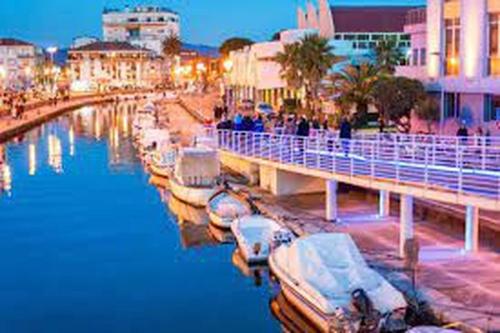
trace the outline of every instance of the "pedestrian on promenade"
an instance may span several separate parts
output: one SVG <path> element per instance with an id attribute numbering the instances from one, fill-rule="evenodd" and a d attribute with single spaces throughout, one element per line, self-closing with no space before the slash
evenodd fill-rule
<path id="1" fill-rule="evenodd" d="M 258 132 L 260 133 L 264 132 L 264 123 L 263 119 L 261 115 L 259 115 L 255 118 L 254 123 L 253 130 L 254 132 Z"/>
<path id="2" fill-rule="evenodd" d="M 321 129 L 321 125 L 319 120 L 317 116 L 314 116 L 312 122 L 312 128 L 316 130 L 320 130 Z"/>
<path id="3" fill-rule="evenodd" d="M 468 131 L 466 125 L 465 127 L 465 123 L 462 123 L 456 134 L 459 139 L 459 142 L 464 145 L 467 143 L 468 137 Z"/>
<path id="4" fill-rule="evenodd" d="M 347 117 L 344 117 L 341 123 L 340 128 L 339 137 L 341 141 L 341 144 L 346 158 L 349 156 L 350 145 L 350 141 L 352 137 L 352 127 Z"/>
<path id="5" fill-rule="evenodd" d="M 295 135 L 296 133 L 296 127 L 295 120 L 293 116 L 294 115 L 290 115 L 284 125 L 284 134 L 287 135 Z"/>
<path id="6" fill-rule="evenodd" d="M 302 116 L 300 121 L 298 125 L 296 136 L 307 137 L 309 136 L 310 128 L 309 122 L 306 117 L 307 116 Z"/>
<path id="7" fill-rule="evenodd" d="M 242 130 L 245 131 L 253 131 L 254 129 L 254 124 L 255 126 L 253 119 L 248 115 L 247 115 L 243 117 L 242 124 Z"/>
<path id="8" fill-rule="evenodd" d="M 242 129 L 242 124 L 243 118 L 241 114 L 239 113 L 234 117 L 233 124 L 233 129 L 236 131 L 241 131 Z"/>

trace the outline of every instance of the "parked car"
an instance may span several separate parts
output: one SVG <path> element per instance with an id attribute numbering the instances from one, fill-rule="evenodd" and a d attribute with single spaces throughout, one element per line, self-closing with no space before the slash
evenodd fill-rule
<path id="1" fill-rule="evenodd" d="M 255 110 L 257 113 L 267 117 L 268 116 L 274 113 L 272 106 L 266 103 L 258 103 L 255 108 Z"/>

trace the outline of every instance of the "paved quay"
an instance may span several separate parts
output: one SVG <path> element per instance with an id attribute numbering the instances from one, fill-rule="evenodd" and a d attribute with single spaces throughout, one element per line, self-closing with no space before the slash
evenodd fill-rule
<path id="1" fill-rule="evenodd" d="M 450 222 L 452 217 L 460 221 L 464 219 L 463 208 L 440 204 L 437 208 L 431 203 L 421 200 L 415 207 L 416 228 L 415 233 L 421 247 L 419 263 L 416 273 L 416 292 L 412 285 L 411 272 L 405 270 L 403 261 L 397 256 L 399 240 L 399 206 L 393 197 L 390 217 L 381 219 L 377 215 L 377 201 L 376 196 L 353 191 L 339 194 L 339 210 L 341 223 L 331 224 L 324 219 L 325 205 L 325 194 L 317 194 L 276 197 L 257 187 L 250 187 L 239 185 L 244 197 L 251 198 L 261 212 L 279 221 L 299 235 L 304 235 L 322 232 L 347 232 L 353 237 L 369 264 L 376 269 L 412 299 L 426 302 L 437 319 L 467 332 L 500 331 L 500 256 L 497 242 L 481 242 L 481 251 L 477 254 L 464 255 L 461 251 L 463 247 L 463 229 Z M 485 224 L 485 230 L 481 230 L 483 238 L 499 228 L 497 213 L 481 212 L 481 223 Z M 174 129 L 190 120 L 193 124 L 197 122 L 197 117 L 186 117 L 181 115 L 182 107 L 170 106 L 166 112 L 172 114 L 171 119 L 178 119 L 172 124 Z M 441 217 L 435 221 L 427 221 L 430 208 Z M 198 109 L 206 117 L 211 117 L 211 110 L 207 107 Z"/>
<path id="2" fill-rule="evenodd" d="M 497 248 L 483 247 L 479 254 L 463 255 L 461 251 L 463 244 L 462 233 L 449 230 L 444 233 L 439 225 L 422 220 L 416 222 L 415 234 L 421 247 L 416 277 L 417 294 L 411 283 L 411 273 L 405 269 L 403 260 L 398 258 L 399 226 L 399 219 L 394 208 L 390 217 L 381 219 L 377 217 L 377 203 L 375 197 L 357 192 L 343 193 L 339 195 L 340 222 L 336 224 L 327 222 L 324 218 L 324 194 L 317 194 L 276 197 L 256 187 L 242 187 L 243 196 L 253 198 L 253 202 L 261 212 L 277 220 L 300 236 L 323 232 L 345 232 L 351 235 L 370 265 L 382 274 L 411 299 L 427 302 L 434 316 L 441 322 L 450 323 L 466 332 L 498 331 L 500 327 L 500 256 Z"/>
<path id="3" fill-rule="evenodd" d="M 59 101 L 56 106 L 48 102 L 39 104 L 40 106 L 28 108 L 19 119 L 12 119 L 9 115 L 0 117 L 0 142 L 3 142 L 30 129 L 66 112 L 85 106 L 100 104 L 113 101 L 118 96 L 132 98 L 138 95 L 142 95 L 148 93 L 143 91 L 119 93 L 101 95 L 92 95 L 75 97 L 67 101 Z"/>

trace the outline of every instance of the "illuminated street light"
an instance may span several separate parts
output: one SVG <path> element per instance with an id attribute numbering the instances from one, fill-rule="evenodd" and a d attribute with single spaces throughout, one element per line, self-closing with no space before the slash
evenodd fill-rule
<path id="1" fill-rule="evenodd" d="M 230 72 L 232 69 L 233 68 L 233 64 L 232 60 L 228 59 L 227 59 L 223 62 L 223 66 L 226 72 Z"/>
<path id="2" fill-rule="evenodd" d="M 201 72 L 205 72 L 206 71 L 206 67 L 204 63 L 198 63 L 196 66 L 197 71 Z"/>

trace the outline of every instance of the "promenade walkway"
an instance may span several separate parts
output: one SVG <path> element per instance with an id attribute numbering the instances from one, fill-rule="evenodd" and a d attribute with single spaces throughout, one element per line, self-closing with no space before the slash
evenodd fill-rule
<path id="1" fill-rule="evenodd" d="M 469 205 L 487 210 L 500 211 L 500 145 L 476 145 L 462 144 L 450 145 L 403 140 L 385 139 L 356 139 L 345 141 L 328 136 L 302 137 L 275 134 L 231 131 L 219 131 L 217 135 L 218 145 L 221 150 L 258 163 L 263 163 L 281 169 L 310 176 L 338 181 L 372 189 L 387 190 L 394 192 L 451 204 Z"/>

